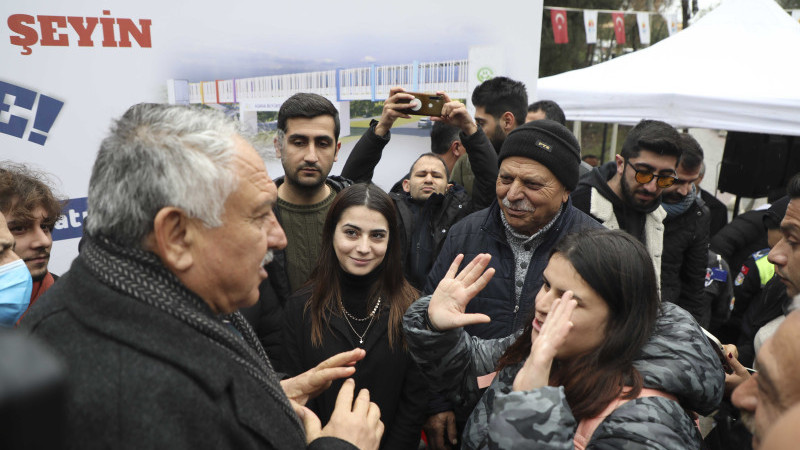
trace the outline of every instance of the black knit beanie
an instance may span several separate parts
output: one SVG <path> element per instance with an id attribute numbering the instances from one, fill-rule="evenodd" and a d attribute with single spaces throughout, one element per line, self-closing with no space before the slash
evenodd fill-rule
<path id="1" fill-rule="evenodd" d="M 570 130 L 556 121 L 544 119 L 529 122 L 512 130 L 505 139 L 498 156 L 498 163 L 509 156 L 518 156 L 532 159 L 546 166 L 569 191 L 575 190 L 579 176 L 580 154 L 580 144 Z"/>

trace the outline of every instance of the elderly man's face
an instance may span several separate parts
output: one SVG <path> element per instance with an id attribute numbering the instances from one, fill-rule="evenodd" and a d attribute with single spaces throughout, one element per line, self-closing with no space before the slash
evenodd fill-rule
<path id="1" fill-rule="evenodd" d="M 773 247 L 768 256 L 768 261 L 775 265 L 776 274 L 786 286 L 788 295 L 792 297 L 800 293 L 800 198 L 794 198 L 789 203 L 784 217 L 780 226 L 782 237 Z"/>
<path id="2" fill-rule="evenodd" d="M 741 410 L 745 423 L 753 434 L 753 447 L 757 448 L 771 427 L 783 413 L 793 405 L 800 403 L 800 373 L 797 369 L 800 365 L 800 312 L 795 312 L 790 314 L 780 326 L 774 336 L 763 345 L 757 356 L 756 365 L 758 372 L 736 389 L 731 398 L 734 405 Z"/>
<path id="3" fill-rule="evenodd" d="M 510 226 L 519 233 L 527 235 L 533 235 L 552 220 L 558 212 L 562 204 L 568 200 L 569 192 L 547 167 L 532 159 L 516 156 L 504 158 L 500 166 L 496 186 L 496 192 L 499 204 Z"/>
<path id="4" fill-rule="evenodd" d="M 209 229 L 201 228 L 194 252 L 199 276 L 194 278 L 202 280 L 193 290 L 204 299 L 216 313 L 229 313 L 256 303 L 259 297 L 258 286 L 267 276 L 264 266 L 269 251 L 286 247 L 286 237 L 272 209 L 277 199 L 277 188 L 267 173 L 264 163 L 251 145 L 242 138 L 236 137 L 235 169 L 239 179 L 239 186 L 226 200 L 222 226 Z"/>

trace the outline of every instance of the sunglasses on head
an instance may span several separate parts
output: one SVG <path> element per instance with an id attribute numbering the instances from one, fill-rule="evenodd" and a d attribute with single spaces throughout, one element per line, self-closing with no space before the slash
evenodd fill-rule
<path id="1" fill-rule="evenodd" d="M 640 184 L 644 185 L 650 182 L 656 177 L 656 183 L 658 187 L 665 188 L 671 187 L 677 181 L 677 177 L 673 175 L 661 175 L 653 173 L 651 170 L 645 169 L 639 169 L 631 163 L 630 166 L 635 172 L 635 180 Z"/>

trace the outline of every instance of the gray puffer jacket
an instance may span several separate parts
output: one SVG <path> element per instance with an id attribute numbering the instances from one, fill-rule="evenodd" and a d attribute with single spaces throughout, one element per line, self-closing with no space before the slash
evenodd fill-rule
<path id="1" fill-rule="evenodd" d="M 602 421 L 592 436 L 587 448 L 652 449 L 700 448 L 701 435 L 684 408 L 704 414 L 714 411 L 722 399 L 724 388 L 724 374 L 718 359 L 690 314 L 671 303 L 664 303 L 653 334 L 643 348 L 634 364 L 643 377 L 645 387 L 664 391 L 677 397 L 680 403 L 661 397 L 642 397 L 627 402 Z M 502 369 L 482 397 L 467 423 L 462 440 L 462 448 L 525 448 L 572 449 L 575 430 L 578 425 L 566 401 L 563 387 L 546 387 L 524 392 L 512 392 L 513 381 L 522 363 Z M 435 389 L 448 393 L 456 405 L 472 401 L 478 392 L 476 377 L 492 372 L 503 352 L 516 338 L 516 334 L 502 339 L 484 340 L 468 336 L 461 328 L 441 333 L 430 331 L 427 326 L 427 309 L 431 297 L 424 297 L 413 304 L 404 316 L 404 327 L 410 352 Z"/>

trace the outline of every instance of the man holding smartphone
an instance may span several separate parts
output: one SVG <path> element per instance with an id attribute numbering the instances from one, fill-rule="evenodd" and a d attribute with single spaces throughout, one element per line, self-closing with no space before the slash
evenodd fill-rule
<path id="1" fill-rule="evenodd" d="M 446 162 L 435 153 L 422 154 L 412 165 L 406 178 L 391 190 L 390 195 L 394 201 L 403 233 L 401 240 L 405 253 L 404 266 L 406 277 L 412 285 L 421 290 L 450 228 L 455 223 L 472 212 L 487 207 L 494 200 L 494 186 L 497 175 L 497 157 L 488 138 L 472 119 L 462 103 L 451 99 L 441 91 L 436 96 L 442 100 L 441 116 L 434 116 L 433 120 L 459 129 L 459 140 L 476 169 L 476 182 L 479 187 L 474 196 L 469 196 L 461 186 L 448 183 L 448 168 Z M 406 92 L 402 87 L 391 88 L 389 97 L 385 102 L 380 120 L 374 120 L 352 151 L 342 171 L 341 176 L 359 182 L 370 181 L 384 149 L 391 138 L 390 129 L 398 118 L 410 118 L 409 112 L 416 114 L 411 107 L 421 97 L 433 97 Z"/>

